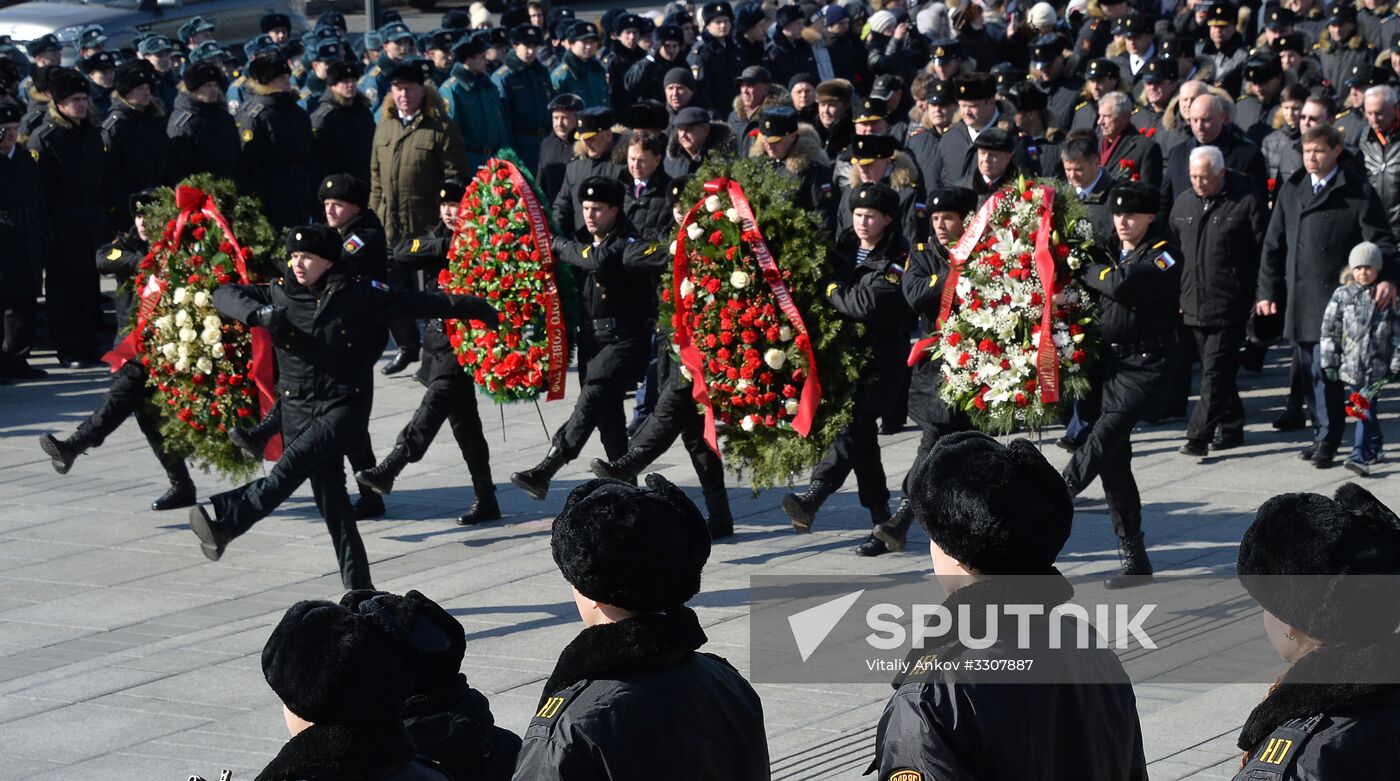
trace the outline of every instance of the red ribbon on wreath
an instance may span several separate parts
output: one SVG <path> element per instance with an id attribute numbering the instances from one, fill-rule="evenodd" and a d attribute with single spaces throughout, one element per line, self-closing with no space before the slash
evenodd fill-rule
<path id="1" fill-rule="evenodd" d="M 175 203 L 180 212 L 176 220 L 171 246 L 178 246 L 190 216 L 199 213 L 214 222 L 220 229 L 233 249 L 232 256 L 240 284 L 252 284 L 247 272 L 245 255 L 252 254 L 240 245 L 233 231 L 212 197 L 197 188 L 181 185 L 175 190 Z M 142 336 L 160 296 L 168 286 L 164 281 L 153 278 L 153 284 L 149 284 L 141 291 L 141 301 L 136 324 L 123 342 L 102 357 L 114 373 L 144 351 Z M 249 374 L 258 391 L 260 411 L 265 416 L 276 403 L 273 375 L 273 352 L 270 334 L 262 327 L 249 328 L 251 357 Z M 281 434 L 270 439 L 264 453 L 265 458 L 272 460 L 279 458 L 282 450 Z"/>
<path id="2" fill-rule="evenodd" d="M 754 214 L 741 185 L 736 181 L 720 178 L 706 182 L 703 190 L 711 195 L 726 191 L 740 217 L 742 240 L 748 243 L 762 272 L 784 315 L 800 339 L 799 344 L 807 362 L 807 370 L 799 396 L 798 409 L 791 423 L 794 431 L 804 437 L 809 436 L 822 393 L 810 337 L 801 316 L 781 276 L 781 271 L 758 227 Z M 688 236 L 687 230 L 703 205 L 703 200 L 694 205 L 680 225 L 673 268 L 673 294 L 677 311 L 675 339 L 680 358 L 693 379 L 693 399 L 704 407 L 704 440 L 715 453 L 719 454 L 713 407 L 704 378 L 704 358 L 694 344 L 687 314 L 689 309 L 680 292 L 680 283 L 689 276 L 689 260 L 686 248 Z"/>
<path id="3" fill-rule="evenodd" d="M 1026 190 L 1026 194 L 1038 193 L 1040 200 L 1040 220 L 1033 253 L 1037 273 L 1042 283 L 1043 297 L 1041 320 L 1041 337 L 1037 355 L 1038 394 L 1043 402 L 1054 403 L 1060 399 L 1059 357 L 1052 338 L 1056 267 L 1050 244 L 1055 196 L 1054 188 L 1043 185 Z M 1005 199 L 1018 196 L 1014 190 L 1006 188 L 992 195 L 982 206 L 950 254 L 950 267 L 944 284 L 936 326 L 940 334 L 916 341 L 907 360 L 910 367 L 916 365 L 938 342 L 955 300 L 957 284 L 964 266 L 984 236 L 994 213 Z"/>

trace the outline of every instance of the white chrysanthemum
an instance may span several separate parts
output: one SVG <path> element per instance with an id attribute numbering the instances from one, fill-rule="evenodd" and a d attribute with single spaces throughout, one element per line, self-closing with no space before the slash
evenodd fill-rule
<path id="1" fill-rule="evenodd" d="M 222 326 L 222 320 L 216 315 L 207 315 L 203 320 L 203 325 L 206 330 L 220 330 Z"/>
<path id="2" fill-rule="evenodd" d="M 225 355 L 225 350 L 222 342 L 221 342 L 210 345 L 210 354 L 215 358 L 221 358 Z"/>
<path id="3" fill-rule="evenodd" d="M 704 204 L 707 211 L 711 213 L 718 212 L 722 207 L 721 199 L 716 195 L 710 195 L 705 199 Z"/>
<path id="4" fill-rule="evenodd" d="M 702 227 L 696 223 L 692 223 L 687 228 L 687 235 L 690 240 L 698 240 L 703 235 L 704 231 Z"/>
<path id="5" fill-rule="evenodd" d="M 741 222 L 740 216 L 737 209 L 732 206 L 725 211 L 725 215 L 728 220 L 733 223 L 738 224 Z"/>
<path id="6" fill-rule="evenodd" d="M 183 309 L 179 309 L 174 316 L 174 323 L 178 328 L 183 328 L 190 322 L 190 317 L 187 311 Z"/>
<path id="7" fill-rule="evenodd" d="M 168 314 L 157 318 L 154 324 L 157 330 L 164 332 L 172 330 L 174 326 L 173 317 Z"/>
<path id="8" fill-rule="evenodd" d="M 172 297 L 172 301 L 174 305 L 179 306 L 183 304 L 187 298 L 188 292 L 187 288 L 183 287 L 179 287 L 174 290 Z"/>
<path id="9" fill-rule="evenodd" d="M 730 274 L 730 284 L 737 289 L 742 289 L 748 286 L 751 280 L 750 275 L 745 272 L 740 270 L 736 270 Z"/>
<path id="10" fill-rule="evenodd" d="M 204 344 L 209 345 L 220 344 L 222 339 L 221 331 L 217 328 L 211 329 L 206 328 L 200 335 L 200 339 Z"/>
<path id="11" fill-rule="evenodd" d="M 198 338 L 198 334 L 195 329 L 188 327 L 180 329 L 179 337 L 182 342 L 188 343 L 192 343 Z"/>
<path id="12" fill-rule="evenodd" d="M 198 372 L 206 374 L 213 372 L 213 364 L 210 358 L 206 357 L 200 357 L 196 362 L 195 367 Z"/>
<path id="13" fill-rule="evenodd" d="M 201 290 L 195 293 L 193 297 L 193 301 L 196 307 L 202 308 L 208 305 L 210 301 L 209 294 L 205 291 Z"/>
<path id="14" fill-rule="evenodd" d="M 768 349 L 764 355 L 764 361 L 771 369 L 778 370 L 784 366 L 786 361 L 786 355 L 782 350 L 774 349 Z"/>
<path id="15" fill-rule="evenodd" d="M 796 415 L 799 405 L 798 399 L 789 399 L 784 402 L 784 408 L 788 415 Z"/>
<path id="16" fill-rule="evenodd" d="M 189 364 L 188 360 L 184 358 L 180 358 L 175 362 L 174 367 L 177 372 L 186 372 L 189 368 Z"/>
<path id="17" fill-rule="evenodd" d="M 746 432 L 752 432 L 755 428 L 758 422 L 758 418 L 754 415 L 749 415 L 744 417 L 741 423 L 741 428 Z"/>
<path id="18" fill-rule="evenodd" d="M 161 348 L 161 354 L 168 360 L 174 360 L 178 354 L 178 348 L 176 344 L 172 343 L 165 343 Z"/>

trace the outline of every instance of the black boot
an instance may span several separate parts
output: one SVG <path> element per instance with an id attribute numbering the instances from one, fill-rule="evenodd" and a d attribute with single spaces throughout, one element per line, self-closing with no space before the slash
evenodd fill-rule
<path id="1" fill-rule="evenodd" d="M 408 454 L 405 448 L 400 445 L 396 445 L 377 466 L 354 473 L 355 479 L 360 486 L 382 496 L 390 494 L 395 480 L 408 463 Z"/>
<path id="2" fill-rule="evenodd" d="M 726 490 L 721 489 L 713 491 L 706 491 L 704 497 L 708 512 L 707 524 L 712 540 L 723 539 L 734 535 L 733 520 Z"/>
<path id="3" fill-rule="evenodd" d="M 612 461 L 595 458 L 590 462 L 590 470 L 599 478 L 613 479 L 635 484 L 639 473 L 648 465 L 642 461 L 646 455 L 639 449 L 629 449 L 626 453 Z"/>
<path id="4" fill-rule="evenodd" d="M 227 529 L 216 519 L 212 519 L 202 505 L 195 504 L 189 511 L 189 526 L 199 539 L 201 544 L 201 549 L 206 558 L 212 561 L 219 561 L 231 537 Z"/>
<path id="5" fill-rule="evenodd" d="M 890 552 L 884 541 L 877 537 L 873 532 L 855 551 L 859 555 L 865 557 L 878 556 Z M 887 506 L 878 506 L 870 509 L 871 516 L 873 525 L 877 528 L 882 525 L 890 523 L 891 515 Z"/>
<path id="6" fill-rule="evenodd" d="M 892 518 L 882 523 L 877 523 L 872 533 L 874 537 L 881 541 L 890 552 L 902 552 L 905 548 L 908 530 L 914 518 L 912 508 L 906 496 L 900 502 Z"/>
<path id="7" fill-rule="evenodd" d="M 782 507 L 784 511 L 790 518 L 794 530 L 800 533 L 810 533 L 815 515 L 823 503 L 835 491 L 822 481 L 813 481 L 806 492 L 799 494 L 789 494 L 782 499 Z"/>
<path id="8" fill-rule="evenodd" d="M 353 507 L 356 520 L 366 520 L 384 516 L 387 511 L 383 498 L 370 487 L 364 484 L 357 484 L 359 495 Z"/>
<path id="9" fill-rule="evenodd" d="M 196 490 L 183 461 L 173 461 L 166 468 L 167 475 L 170 481 L 170 488 L 161 496 L 152 502 L 151 507 L 153 511 L 162 511 L 192 506 L 196 501 Z"/>
<path id="10" fill-rule="evenodd" d="M 1120 554 L 1122 561 L 1120 574 L 1106 579 L 1103 586 L 1108 589 L 1122 589 L 1144 585 L 1152 580 L 1153 571 L 1143 539 L 1143 535 L 1139 533 L 1120 540 Z"/>
<path id="11" fill-rule="evenodd" d="M 544 459 L 533 468 L 512 474 L 511 479 L 512 484 L 524 491 L 531 498 L 541 502 L 548 495 L 550 480 L 568 460 L 561 449 L 556 446 L 551 446 Z"/>
<path id="12" fill-rule="evenodd" d="M 402 371 L 412 363 L 419 360 L 419 355 L 417 350 L 411 351 L 400 347 L 392 360 L 381 369 L 381 373 L 386 376 L 396 374 Z"/>
<path id="13" fill-rule="evenodd" d="M 227 435 L 230 441 L 251 459 L 256 460 L 261 460 L 269 440 L 277 433 L 280 426 L 280 415 L 270 414 L 261 419 L 252 428 L 235 428 L 228 430 Z"/>
<path id="14" fill-rule="evenodd" d="M 90 428 L 85 424 L 80 426 L 71 436 L 64 440 L 60 440 L 51 435 L 42 435 L 39 439 L 39 444 L 42 450 L 51 458 L 53 468 L 60 474 L 67 474 L 77 457 L 96 444 Z"/>
<path id="15" fill-rule="evenodd" d="M 499 519 L 502 515 L 494 491 L 488 492 L 478 492 L 472 504 L 465 513 L 457 519 L 457 524 L 463 526 L 471 526 Z"/>

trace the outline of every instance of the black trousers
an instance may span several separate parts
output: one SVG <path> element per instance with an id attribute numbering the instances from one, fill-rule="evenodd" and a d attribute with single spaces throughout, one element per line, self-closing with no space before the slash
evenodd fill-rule
<path id="1" fill-rule="evenodd" d="M 422 338 L 417 320 L 408 319 L 388 321 L 388 330 L 398 348 L 417 355 L 421 352 Z M 389 268 L 389 283 L 397 288 L 407 290 L 416 290 L 420 289 L 416 270 L 406 268 L 391 261 Z"/>
<path id="2" fill-rule="evenodd" d="M 371 437 L 367 434 L 346 453 L 346 460 L 350 465 L 352 473 L 372 468 L 377 465 L 377 460 L 373 454 Z M 260 422 L 257 428 L 269 431 L 268 440 L 282 428 L 282 405 L 279 398 Z"/>
<path id="3" fill-rule="evenodd" d="M 813 469 L 810 482 L 824 482 L 833 491 L 839 488 L 851 472 L 855 473 L 861 506 L 870 509 L 887 507 L 890 496 L 880 455 L 877 420 L 891 412 L 904 382 L 903 373 L 867 367 L 872 376 L 857 389 L 851 420 L 835 437 L 821 460 Z"/>
<path id="4" fill-rule="evenodd" d="M 663 454 L 679 436 L 689 456 L 706 498 L 725 490 L 722 462 L 704 440 L 704 419 L 693 398 L 690 383 L 666 382 L 657 398 L 653 410 L 629 443 L 630 451 L 640 454 L 642 463 L 650 464 Z"/>
<path id="5" fill-rule="evenodd" d="M 608 460 L 616 460 L 626 452 L 628 446 L 626 425 L 625 394 L 635 386 L 645 359 L 649 338 L 628 340 L 624 337 L 608 337 L 614 341 L 600 343 L 597 334 L 582 328 L 578 334 L 578 377 L 580 392 L 570 417 L 557 431 L 551 442 L 570 460 L 576 458 L 596 428 Z"/>
<path id="6" fill-rule="evenodd" d="M 0 334 L 3 338 L 0 348 L 0 372 L 4 369 L 9 362 L 23 359 L 32 349 L 37 315 L 37 301 L 33 291 L 26 286 L 21 289 L 11 290 L 0 290 Z"/>
<path id="7" fill-rule="evenodd" d="M 479 496 L 494 494 L 495 487 L 491 476 L 489 450 L 484 436 L 476 398 L 475 384 L 465 373 L 458 371 L 430 379 L 418 408 L 409 422 L 398 435 L 397 444 L 405 450 L 410 464 L 421 460 L 445 421 L 450 423 L 451 429 L 467 465 L 475 493 Z"/>
<path id="8" fill-rule="evenodd" d="M 278 507 L 305 481 L 310 480 L 317 508 L 323 518 L 335 549 L 343 584 L 346 589 L 372 588 L 368 557 L 356 524 L 353 508 L 348 495 L 344 467 L 344 445 L 336 423 L 344 422 L 339 415 L 314 418 L 298 435 L 284 445 L 283 454 L 266 476 L 233 490 L 215 495 L 210 499 L 217 521 L 225 525 L 233 537 L 241 536 Z"/>
<path id="9" fill-rule="evenodd" d="M 80 432 L 85 432 L 91 437 L 93 446 L 98 446 L 126 420 L 133 417 L 161 465 L 172 483 L 190 483 L 190 477 L 184 459 L 166 454 L 160 427 L 160 419 L 147 408 L 150 392 L 146 384 L 147 372 L 141 362 L 132 360 L 126 363 L 114 374 L 112 383 L 98 408 L 79 427 Z"/>
<path id="10" fill-rule="evenodd" d="M 1202 366 L 1202 376 L 1199 401 L 1192 413 L 1187 426 L 1187 439 L 1199 442 L 1210 441 L 1218 430 L 1222 436 L 1235 438 L 1243 435 L 1245 420 L 1244 408 L 1239 393 L 1237 381 L 1240 354 L 1239 347 L 1244 335 L 1244 324 L 1221 327 L 1190 327 Z"/>
<path id="11" fill-rule="evenodd" d="M 46 303 L 47 327 L 54 347 L 60 356 L 82 359 L 96 355 L 98 340 L 99 279 L 93 263 L 95 247 L 84 258 L 87 268 L 49 270 L 46 279 Z"/>
<path id="12" fill-rule="evenodd" d="M 1314 444 L 1325 445 L 1335 450 L 1340 446 L 1346 423 L 1345 407 L 1346 403 L 1346 388 L 1343 382 L 1326 380 L 1322 369 L 1319 342 L 1296 342 L 1292 349 L 1304 381 L 1310 383 L 1311 391 L 1307 398 L 1307 405 L 1316 423 L 1314 431 Z"/>
<path id="13" fill-rule="evenodd" d="M 1090 416 L 1089 433 L 1083 444 L 1075 451 L 1064 473 L 1077 487 L 1087 486 L 1096 476 L 1101 480 L 1115 533 L 1121 540 L 1141 533 L 1141 497 L 1132 472 L 1132 450 L 1130 435 L 1139 418 L 1128 413 L 1110 412 Z"/>
<path id="14" fill-rule="evenodd" d="M 901 484 L 906 498 L 912 493 L 913 484 L 923 460 L 941 437 L 952 433 L 971 430 L 972 426 L 966 415 L 953 409 L 938 395 L 942 380 L 939 365 L 931 361 L 922 361 L 911 370 L 907 395 L 908 413 L 922 431 L 916 456 Z"/>

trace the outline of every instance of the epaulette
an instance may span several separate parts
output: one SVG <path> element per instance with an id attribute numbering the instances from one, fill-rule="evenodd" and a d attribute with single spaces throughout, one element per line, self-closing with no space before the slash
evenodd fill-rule
<path id="1" fill-rule="evenodd" d="M 1138 113 L 1142 111 L 1142 107 L 1140 106 L 1134 106 L 1134 107 L 1131 113 L 1132 115 L 1136 115 Z"/>
<path id="2" fill-rule="evenodd" d="M 265 108 L 267 104 L 259 102 L 255 104 L 250 108 L 248 113 L 250 117 L 257 117 Z"/>
<path id="3" fill-rule="evenodd" d="M 556 720 L 571 702 L 575 699 L 587 688 L 589 681 L 583 680 L 575 683 L 551 696 L 546 697 L 537 710 L 527 727 L 527 733 L 532 730 L 546 733 L 553 729 Z"/>
<path id="4" fill-rule="evenodd" d="M 184 127 L 193 116 L 190 112 L 183 111 L 176 114 L 174 120 L 173 120 L 175 127 Z"/>
<path id="5" fill-rule="evenodd" d="M 310 89 L 306 87 L 302 87 L 298 95 L 304 100 L 310 98 L 312 93 Z"/>
<path id="6" fill-rule="evenodd" d="M 114 113 L 109 114 L 103 122 L 101 127 L 105 130 L 110 130 L 118 123 L 119 119 L 118 115 L 114 111 Z"/>
<path id="7" fill-rule="evenodd" d="M 925 251 L 926 247 L 925 243 L 920 242 L 916 244 L 916 251 Z"/>
<path id="8" fill-rule="evenodd" d="M 1152 249 L 1158 249 L 1168 244 L 1167 240 L 1163 240 L 1153 245 Z"/>
<path id="9" fill-rule="evenodd" d="M 439 89 L 446 89 L 450 88 L 456 84 L 457 80 L 455 76 L 448 76 L 450 77 L 443 82 Z"/>
<path id="10" fill-rule="evenodd" d="M 1089 105 L 1090 101 L 1086 100 L 1077 104 L 1074 108 L 1075 112 Z"/>
<path id="11" fill-rule="evenodd" d="M 382 72 L 380 65 L 376 64 L 366 73 L 366 77 L 373 77 L 377 78 Z"/>
<path id="12" fill-rule="evenodd" d="M 1339 120 L 1345 117 L 1351 113 L 1351 109 L 1347 109 L 1334 115 L 1334 121 Z"/>

